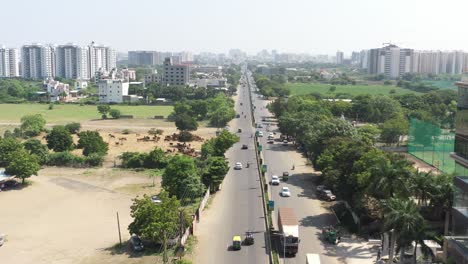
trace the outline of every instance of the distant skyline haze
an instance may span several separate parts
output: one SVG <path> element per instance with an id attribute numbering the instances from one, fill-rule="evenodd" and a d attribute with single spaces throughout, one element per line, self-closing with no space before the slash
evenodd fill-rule
<path id="1" fill-rule="evenodd" d="M 9 23 L 0 28 L 0 43 L 10 47 L 17 47 L 34 42 L 61 44 L 72 42 L 84 45 L 93 41 L 111 46 L 121 53 L 130 50 L 186 51 L 196 52 L 226 52 L 230 49 L 238 48 L 249 53 L 255 53 L 263 49 L 285 52 L 320 54 L 334 54 L 338 50 L 344 51 L 348 57 L 351 51 L 380 47 L 385 42 L 392 42 L 403 47 L 425 50 L 468 50 L 468 36 L 465 32 L 465 15 L 468 8 L 468 1 L 456 0 L 437 1 L 433 0 L 329 0 L 325 1 L 309 0 L 239 0 L 235 1 L 219 0 L 180 1 L 140 0 L 132 1 L 112 0 L 87 0 L 75 1 L 43 0 L 39 1 L 17 0 L 2 2 L 2 18 Z"/>

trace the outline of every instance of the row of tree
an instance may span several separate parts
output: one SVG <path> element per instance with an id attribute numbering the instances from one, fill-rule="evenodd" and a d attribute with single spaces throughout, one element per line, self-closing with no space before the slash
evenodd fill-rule
<path id="1" fill-rule="evenodd" d="M 348 202 L 361 219 L 361 226 L 376 220 L 383 224 L 382 233 L 393 229 L 392 243 L 397 243 L 402 250 L 415 242 L 424 244 L 424 240 L 432 238 L 426 219 L 437 220 L 448 219 L 453 195 L 452 177 L 445 175 L 434 175 L 417 172 L 406 158 L 396 154 L 384 152 L 375 147 L 375 143 L 378 138 L 385 140 L 391 128 L 397 127 L 399 122 L 407 122 L 401 114 L 401 105 L 389 97 L 371 96 L 363 100 L 355 100 L 350 108 L 365 113 L 367 119 L 384 123 L 380 128 L 370 125 L 358 128 L 342 118 L 337 118 L 334 103 L 326 102 L 307 96 L 296 96 L 286 100 L 279 98 L 268 107 L 278 118 L 281 132 L 293 136 L 297 144 L 303 147 L 317 169 L 321 170 L 325 184 L 332 188 L 339 198 Z"/>

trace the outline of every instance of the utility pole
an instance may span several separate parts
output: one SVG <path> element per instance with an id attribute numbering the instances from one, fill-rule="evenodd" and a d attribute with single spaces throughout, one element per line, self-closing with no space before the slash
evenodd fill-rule
<path id="1" fill-rule="evenodd" d="M 116 212 L 117 218 L 118 231 L 119 235 L 119 243 L 121 247 L 122 244 L 121 233 L 119 220 L 119 216 L 118 212 Z"/>
<path id="2" fill-rule="evenodd" d="M 168 264 L 169 262 L 167 251 L 167 241 L 166 230 L 164 230 L 163 233 L 163 262 L 164 264 Z"/>

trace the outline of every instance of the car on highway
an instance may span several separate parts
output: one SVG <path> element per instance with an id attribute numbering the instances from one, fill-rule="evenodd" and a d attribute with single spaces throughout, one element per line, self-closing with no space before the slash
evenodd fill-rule
<path id="1" fill-rule="evenodd" d="M 244 144 L 243 144 L 241 149 L 248 149 L 248 145 Z"/>
<path id="2" fill-rule="evenodd" d="M 280 183 L 279 177 L 277 175 L 273 175 L 271 178 L 271 184 L 274 185 L 279 185 Z"/>
<path id="3" fill-rule="evenodd" d="M 130 243 L 133 250 L 138 252 L 143 250 L 144 248 L 142 241 L 136 234 L 133 234 L 130 239 Z"/>
<path id="4" fill-rule="evenodd" d="M 290 197 L 291 195 L 289 188 L 289 187 L 284 186 L 283 188 L 282 186 L 281 195 L 283 197 Z"/>
<path id="5" fill-rule="evenodd" d="M 236 170 L 241 170 L 243 167 L 241 162 L 236 162 L 234 168 Z"/>

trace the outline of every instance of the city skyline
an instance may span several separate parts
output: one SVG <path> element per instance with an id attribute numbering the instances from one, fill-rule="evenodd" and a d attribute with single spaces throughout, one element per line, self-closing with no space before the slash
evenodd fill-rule
<path id="1" fill-rule="evenodd" d="M 112 45 L 119 53 L 131 50 L 161 50 L 168 51 L 187 50 L 195 53 L 204 52 L 226 53 L 229 49 L 238 48 L 251 54 L 263 49 L 285 52 L 317 54 L 335 54 L 338 49 L 348 54 L 353 50 L 368 49 L 381 46 L 385 42 L 393 42 L 399 46 L 422 50 L 468 50 L 468 37 L 463 35 L 463 13 L 468 7 L 468 3 L 457 0 L 447 0 L 443 5 L 435 1 L 411 1 L 395 0 L 390 3 L 365 0 L 348 1 L 336 0 L 321 2 L 294 0 L 287 2 L 258 0 L 254 1 L 239 0 L 235 2 L 208 0 L 181 3 L 159 2 L 143 0 L 131 3 L 120 1 L 94 1 L 84 0 L 74 7 L 73 12 L 60 12 L 64 2 L 56 0 L 47 0 L 27 3 L 28 8 L 24 8 L 25 1 L 10 1 L 4 4 L 5 10 L 17 10 L 22 12 L 4 12 L 4 18 L 8 21 L 19 21 L 23 16 L 28 18 L 22 23 L 13 23 L 0 29 L 2 37 L 1 43 L 9 47 L 16 47 L 33 42 L 48 43 L 67 43 L 71 41 L 84 45 L 94 40 L 105 45 Z M 39 22 L 37 27 L 30 26 L 33 21 Z M 445 23 L 441 23 L 444 19 L 450 21 L 450 27 Z M 143 10 L 159 10 L 151 14 Z M 52 12 L 53 16 L 43 15 Z"/>

